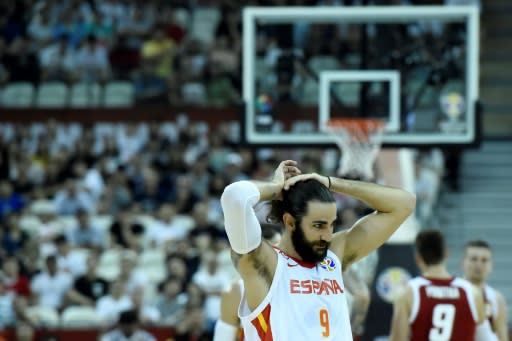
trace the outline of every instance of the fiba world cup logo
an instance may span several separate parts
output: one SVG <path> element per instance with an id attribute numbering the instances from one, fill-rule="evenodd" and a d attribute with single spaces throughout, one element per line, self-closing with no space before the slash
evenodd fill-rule
<path id="1" fill-rule="evenodd" d="M 271 112 L 273 107 L 273 103 L 271 98 L 269 95 L 265 94 L 261 94 L 257 97 L 256 102 L 256 106 L 259 112 L 262 113 L 267 114 Z"/>
<path id="2" fill-rule="evenodd" d="M 324 269 L 330 272 L 334 271 L 336 267 L 335 263 L 333 259 L 329 257 L 325 257 L 320 264 L 320 266 Z"/>
<path id="3" fill-rule="evenodd" d="M 465 111 L 465 100 L 463 96 L 456 92 L 452 92 L 441 96 L 440 101 L 441 108 L 442 112 L 452 120 L 457 120 Z"/>
<path id="4" fill-rule="evenodd" d="M 384 270 L 378 277 L 376 283 L 376 290 L 380 297 L 385 301 L 391 303 L 402 293 L 402 291 L 407 284 L 411 277 L 407 270 L 399 267 L 391 267 Z"/>

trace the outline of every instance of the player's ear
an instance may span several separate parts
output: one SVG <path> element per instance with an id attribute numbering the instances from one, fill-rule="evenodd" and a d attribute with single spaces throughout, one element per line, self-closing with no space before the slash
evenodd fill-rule
<path id="1" fill-rule="evenodd" d="M 293 230 L 291 231 L 295 230 L 295 226 L 296 226 L 295 222 L 295 218 L 290 214 L 288 213 L 284 213 L 283 218 L 283 220 L 285 227 L 289 227 Z"/>
<path id="2" fill-rule="evenodd" d="M 423 262 L 422 258 L 420 256 L 416 251 L 415 254 L 415 261 L 416 263 L 419 267 L 422 266 Z"/>

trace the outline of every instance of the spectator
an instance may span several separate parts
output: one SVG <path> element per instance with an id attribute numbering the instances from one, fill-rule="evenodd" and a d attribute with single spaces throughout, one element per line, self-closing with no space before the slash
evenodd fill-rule
<path id="1" fill-rule="evenodd" d="M 134 308 L 138 314 L 140 321 L 144 324 L 154 324 L 160 321 L 161 315 L 159 310 L 153 305 L 148 303 L 145 297 L 145 288 L 143 287 L 137 289 L 131 296 Z"/>
<path id="2" fill-rule="evenodd" d="M 220 63 L 216 62 L 211 62 L 207 65 L 206 72 L 206 88 L 208 99 L 208 103 L 213 106 L 224 107 L 237 103 L 239 100 L 239 94 L 233 86 L 233 84 L 229 74 L 225 71 Z"/>
<path id="3" fill-rule="evenodd" d="M 59 215 L 75 215 L 79 210 L 83 210 L 89 213 L 95 212 L 96 208 L 96 203 L 93 197 L 89 192 L 79 185 L 74 180 L 70 179 L 66 181 L 64 189 L 57 192 L 53 200 L 56 210 Z"/>
<path id="4" fill-rule="evenodd" d="M 20 228 L 19 223 L 19 216 L 16 214 L 9 214 L 5 220 L 5 224 L 6 228 L 3 232 L 2 245 L 3 249 L 2 251 L 11 256 L 14 255 L 21 249 L 25 246 L 29 239 L 28 233 Z"/>
<path id="5" fill-rule="evenodd" d="M 105 245 L 105 237 L 102 231 L 94 225 L 92 223 L 89 214 L 84 210 L 79 210 L 76 216 L 77 220 L 77 224 L 72 228 L 68 231 L 67 237 L 68 241 L 75 247 L 81 247 L 95 249 L 102 249 Z"/>
<path id="6" fill-rule="evenodd" d="M 142 243 L 142 237 L 145 230 L 144 226 L 138 223 L 133 220 L 131 212 L 127 210 L 120 213 L 117 218 L 113 223 L 110 228 L 110 233 L 113 245 L 113 246 L 118 247 L 130 249 L 134 251 L 139 251 L 141 247 Z"/>
<path id="7" fill-rule="evenodd" d="M 55 251 L 55 245 L 52 243 L 64 228 L 63 223 L 56 218 L 56 208 L 52 201 L 40 201 L 34 203 L 31 207 L 32 213 L 39 219 L 39 227 L 35 236 L 39 243 L 39 248 L 42 254 L 49 254 Z"/>
<path id="8" fill-rule="evenodd" d="M 183 321 L 178 325 L 176 330 L 175 341 L 188 341 L 192 340 L 203 341 L 207 341 L 211 340 L 213 336 L 212 333 L 205 328 L 205 319 L 203 310 L 201 306 L 196 306 L 192 305 L 187 307 L 184 317 Z"/>
<path id="9" fill-rule="evenodd" d="M 3 261 L 2 268 L 2 279 L 1 281 L 4 287 L 5 291 L 10 292 L 17 296 L 30 297 L 31 293 L 30 290 L 30 283 L 27 277 L 20 273 L 20 263 L 18 259 L 14 257 L 9 257 Z"/>
<path id="10" fill-rule="evenodd" d="M 178 22 L 176 15 L 176 11 L 171 6 L 166 5 L 159 11 L 158 24 L 163 28 L 165 32 L 167 37 L 171 39 L 178 44 L 182 43 L 182 42 L 186 36 L 186 27 L 183 27 L 182 23 Z"/>
<path id="11" fill-rule="evenodd" d="M 7 327 L 15 325 L 16 318 L 15 309 L 15 305 L 14 300 L 16 296 L 11 292 L 6 289 L 4 284 L 0 281 L 0 331 Z"/>
<path id="12" fill-rule="evenodd" d="M 55 243 L 57 251 L 56 255 L 57 257 L 58 266 L 59 270 L 71 274 L 75 278 L 82 275 L 86 272 L 86 260 L 83 254 L 78 252 L 74 251 L 64 235 L 60 235 L 55 239 Z"/>
<path id="13" fill-rule="evenodd" d="M 39 305 L 50 307 L 56 309 L 62 308 L 66 294 L 71 287 L 73 282 L 73 279 L 71 275 L 58 269 L 56 256 L 51 255 L 46 258 L 46 271 L 43 272 L 33 277 L 31 284 L 31 290 L 34 296 L 35 301 Z"/>
<path id="14" fill-rule="evenodd" d="M 166 263 L 167 271 L 169 276 L 177 279 L 183 283 L 188 282 L 189 278 L 189 274 L 187 271 L 187 265 L 186 261 L 183 257 L 185 256 L 176 254 L 175 255 L 171 255 L 167 258 Z"/>
<path id="15" fill-rule="evenodd" d="M 31 38 L 35 40 L 38 44 L 38 46 L 43 46 L 47 43 L 51 41 L 53 37 L 53 24 L 51 18 L 50 6 L 46 5 L 46 6 L 39 10 L 32 18 L 28 26 L 27 31 Z"/>
<path id="16" fill-rule="evenodd" d="M 125 17 L 119 22 L 117 34 L 123 38 L 127 47 L 134 49 L 139 49 L 142 47 L 144 40 L 150 32 L 154 24 L 155 14 L 153 10 L 147 4 L 135 3 L 131 7 L 127 16 Z"/>
<path id="17" fill-rule="evenodd" d="M 136 99 L 139 104 L 160 104 L 167 103 L 167 83 L 166 79 L 154 73 L 153 65 L 147 62 L 143 62 L 139 71 L 135 77 L 135 93 Z"/>
<path id="18" fill-rule="evenodd" d="M 96 275 L 97 261 L 97 256 L 93 254 L 90 254 L 87 260 L 87 270 L 85 274 L 77 278 L 74 282 L 73 288 L 70 289 L 67 294 L 68 299 L 73 303 L 82 305 L 95 306 L 98 299 L 106 295 L 109 291 L 109 283 L 104 279 Z"/>
<path id="19" fill-rule="evenodd" d="M 125 290 L 125 284 L 121 280 L 117 280 L 111 283 L 110 288 L 109 294 L 99 298 L 96 304 L 96 312 L 101 319 L 108 323 L 114 322 L 119 318 L 119 314 L 122 312 L 133 308 L 133 303 L 128 295 L 124 294 Z"/>
<path id="20" fill-rule="evenodd" d="M 172 73 L 172 64 L 175 48 L 175 44 L 172 40 L 167 38 L 164 31 L 158 26 L 154 31 L 151 39 L 147 41 L 143 44 L 141 53 L 142 53 L 143 62 L 153 65 L 153 75 L 167 79 Z"/>
<path id="21" fill-rule="evenodd" d="M 139 321 L 137 312 L 134 310 L 129 310 L 121 313 L 118 320 L 117 328 L 109 332 L 101 337 L 99 341 L 157 341 L 152 335 L 145 331 L 139 328 Z"/>
<path id="22" fill-rule="evenodd" d="M 132 200 L 132 194 L 128 186 L 126 174 L 122 171 L 117 171 L 107 179 L 107 182 L 105 188 L 105 193 L 101 199 L 99 211 L 100 214 L 108 214 L 114 216 L 118 215 L 120 211 L 124 208 L 128 207 Z"/>
<path id="23" fill-rule="evenodd" d="M 85 161 L 79 160 L 73 164 L 73 174 L 85 189 L 92 195 L 95 200 L 99 199 L 103 193 L 105 187 L 103 178 L 100 172 L 99 172 L 95 166 L 89 167 Z"/>
<path id="24" fill-rule="evenodd" d="M 27 202 L 21 195 L 13 191 L 12 186 L 8 180 L 4 180 L 0 182 L 0 217 L 3 217 L 12 212 L 14 213 L 19 212 L 26 206 Z"/>
<path id="25" fill-rule="evenodd" d="M 127 8 L 123 1 L 117 0 L 104 0 L 98 4 L 97 8 L 99 12 L 104 18 L 105 21 L 116 25 L 124 19 L 127 15 Z"/>
<path id="26" fill-rule="evenodd" d="M 153 227 L 149 230 L 147 236 L 148 240 L 152 245 L 156 245 L 161 246 L 166 243 L 172 241 L 185 238 L 187 234 L 187 230 L 175 219 L 176 213 L 175 207 L 171 204 L 163 204 L 158 211 L 158 219 L 155 223 Z"/>
<path id="27" fill-rule="evenodd" d="M 159 296 L 157 297 L 156 306 L 160 313 L 162 322 L 167 325 L 176 326 L 179 322 L 179 318 L 183 316 L 186 302 L 186 296 L 183 292 L 182 294 L 183 282 L 179 277 L 170 276 L 159 285 Z"/>
<path id="28" fill-rule="evenodd" d="M 200 199 L 192 192 L 192 185 L 191 176 L 183 174 L 178 176 L 176 180 L 176 192 L 175 197 L 171 199 L 175 206 L 178 214 L 189 214 L 192 212 L 193 208 Z"/>
<path id="29" fill-rule="evenodd" d="M 20 82 L 24 81 L 36 84 L 40 81 L 40 66 L 36 54 L 31 50 L 29 42 L 26 38 L 20 36 L 15 38 L 13 42 L 9 45 L 5 54 L 3 57 L 3 64 L 8 71 L 10 76 L 9 79 L 12 82 Z"/>
<path id="30" fill-rule="evenodd" d="M 220 316 L 220 295 L 230 282 L 230 279 L 220 269 L 217 259 L 217 255 L 212 252 L 205 253 L 202 259 L 200 268 L 198 272 L 193 275 L 193 282 L 199 286 L 206 294 L 205 311 L 206 318 L 210 329 Z"/>
<path id="31" fill-rule="evenodd" d="M 149 285 L 149 280 L 146 274 L 139 269 L 135 269 L 136 263 L 136 254 L 132 251 L 125 251 L 122 256 L 121 265 L 121 271 L 117 279 L 123 282 L 126 294 L 131 296 L 138 290 L 143 289 Z"/>
<path id="32" fill-rule="evenodd" d="M 60 81 L 67 82 L 71 81 L 71 72 L 74 66 L 73 61 L 74 56 L 72 51 L 68 44 L 68 36 L 62 35 L 57 42 L 49 45 L 41 49 L 39 53 L 39 61 L 41 65 L 41 76 L 44 81 Z"/>
<path id="33" fill-rule="evenodd" d="M 96 37 L 101 44 L 109 45 L 113 37 L 114 30 L 114 26 L 112 22 L 108 20 L 102 15 L 98 13 L 92 12 L 88 19 L 85 23 L 85 30 L 88 35 Z"/>
<path id="34" fill-rule="evenodd" d="M 98 43 L 95 35 L 89 35 L 86 40 L 78 50 L 75 56 L 75 65 L 78 79 L 83 82 L 104 82 L 109 78 L 110 70 L 108 55 L 106 48 Z"/>

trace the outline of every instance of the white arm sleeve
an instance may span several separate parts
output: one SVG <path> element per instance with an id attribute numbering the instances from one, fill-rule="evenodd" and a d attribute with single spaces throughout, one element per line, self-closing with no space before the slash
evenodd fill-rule
<path id="1" fill-rule="evenodd" d="M 246 254 L 255 249 L 261 244 L 261 227 L 254 211 L 253 206 L 260 201 L 260 193 L 256 185 L 248 181 L 238 181 L 226 187 L 221 197 L 221 203 L 224 214 L 226 232 L 232 249 L 239 254 Z"/>
<path id="2" fill-rule="evenodd" d="M 238 336 L 238 328 L 219 319 L 216 323 L 215 325 L 214 332 L 213 341 L 236 341 Z"/>

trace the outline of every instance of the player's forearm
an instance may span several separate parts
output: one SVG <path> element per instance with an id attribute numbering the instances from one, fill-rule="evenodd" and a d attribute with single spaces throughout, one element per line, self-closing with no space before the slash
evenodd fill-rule
<path id="1" fill-rule="evenodd" d="M 260 201 L 268 201 L 278 199 L 281 194 L 282 190 L 282 186 L 279 185 L 273 182 L 268 181 L 260 181 L 252 180 L 254 181 L 249 181 L 257 187 L 259 192 L 260 192 Z"/>
<path id="2" fill-rule="evenodd" d="M 364 202 L 377 211 L 388 213 L 402 211 L 407 215 L 408 215 L 414 210 L 416 199 L 415 195 L 401 189 L 370 183 L 359 181 L 348 180 L 332 177 L 330 177 L 331 183 L 330 189 L 336 192 L 346 194 L 356 198 Z"/>

